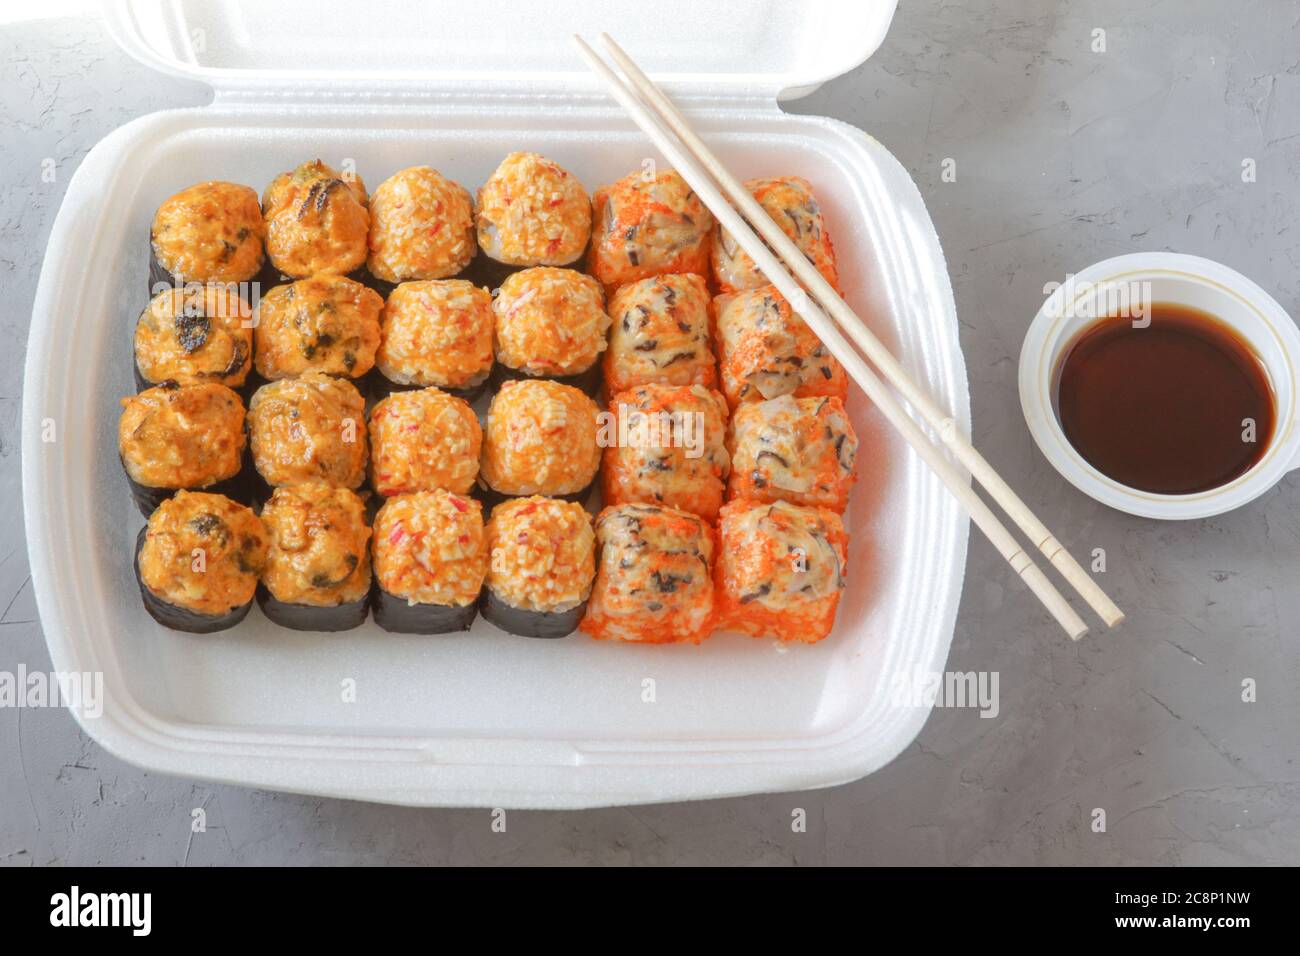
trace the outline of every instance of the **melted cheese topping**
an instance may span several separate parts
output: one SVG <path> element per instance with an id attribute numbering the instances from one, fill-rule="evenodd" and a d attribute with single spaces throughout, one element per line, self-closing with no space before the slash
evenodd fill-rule
<path id="1" fill-rule="evenodd" d="M 279 380 L 259 388 L 251 400 L 248 417 L 252 451 L 258 472 L 272 486 L 304 484 L 313 480 L 348 488 L 358 488 L 366 476 L 367 444 L 363 398 L 354 386 L 347 381 L 310 371 L 299 378 Z"/>
<path id="2" fill-rule="evenodd" d="M 491 294 L 465 280 L 434 280 L 402 283 L 392 290 L 384 310 L 382 328 L 383 340 L 377 356 L 378 367 L 386 378 L 395 383 L 450 388 L 468 388 L 483 382 L 491 371 L 493 359 L 493 319 Z"/>
<path id="3" fill-rule="evenodd" d="M 478 192 L 476 219 L 478 243 L 483 252 L 497 262 L 515 265 L 569 265 L 582 256 L 590 236 L 592 204 L 580 181 L 558 164 L 536 153 L 514 152 L 506 157 Z"/>
<path id="4" fill-rule="evenodd" d="M 597 440 L 599 410 L 595 403 L 577 388 L 549 381 L 515 381 L 506 381 L 491 402 L 487 417 L 481 461 L 481 480 L 500 493 L 510 495 L 561 495 L 579 492 L 592 482 L 600 466 L 601 450 Z"/>
<path id="5" fill-rule="evenodd" d="M 712 305 L 704 278 L 698 275 L 676 274 L 649 278 L 621 287 L 612 298 L 609 313 L 614 323 L 604 369 L 607 386 L 612 393 L 643 384 L 699 385 L 712 386 L 716 383 L 715 363 L 710 343 L 710 319 Z"/>
<path id="6" fill-rule="evenodd" d="M 820 505 L 842 513 L 856 477 L 857 439 L 840 398 L 796 398 L 788 395 L 772 400 L 738 406 L 733 419 L 729 444 L 733 466 L 729 487 L 730 496 L 765 501 L 783 500 L 805 505 Z"/>
<path id="7" fill-rule="evenodd" d="M 358 379 L 373 367 L 380 338 L 379 316 L 384 304 L 382 296 L 361 284 L 342 276 L 321 275 L 274 288 L 261 299 L 256 312 L 255 353 L 256 368 L 263 377 L 272 380 L 299 375 L 308 370 Z"/>
<path id="8" fill-rule="evenodd" d="M 772 286 L 716 297 L 717 331 L 721 354 L 720 366 L 723 392 L 732 406 L 792 394 L 797 397 L 824 396 L 847 397 L 847 379 L 842 368 L 829 351 Z"/>
<path id="9" fill-rule="evenodd" d="M 769 215 L 814 265 L 832 287 L 839 291 L 837 266 L 832 241 L 825 227 L 820 207 L 807 181 L 798 177 L 779 177 L 750 180 L 745 185 Z M 732 236 L 719 225 L 715 230 L 711 245 L 711 258 L 715 276 L 722 292 L 730 292 L 769 285 L 769 281 L 745 251 L 739 247 Z"/>
<path id="10" fill-rule="evenodd" d="M 609 444 L 604 459 L 602 488 L 606 504 L 637 502 L 665 505 L 715 520 L 723 499 L 724 486 L 730 465 L 724 442 L 726 427 L 726 404 L 721 394 L 699 385 L 682 386 L 648 385 L 618 394 L 611 401 L 610 411 L 618 421 L 618 436 Z"/>
<path id="11" fill-rule="evenodd" d="M 782 640 L 815 643 L 831 632 L 840 593 L 845 585 L 847 538 L 839 516 L 828 509 L 803 507 L 784 502 L 766 503 L 738 500 L 723 506 L 719 527 L 719 555 L 716 563 L 715 590 L 716 627 L 731 629 L 754 636 L 773 636 Z"/>
<path id="12" fill-rule="evenodd" d="M 546 613 L 567 611 L 581 604 L 590 594 L 594 573 L 594 535 L 590 516 L 581 505 L 543 497 L 531 497 L 501 503 L 494 508 L 486 529 L 490 558 L 486 584 L 498 598 L 515 608 Z"/>
<path id="13" fill-rule="evenodd" d="M 604 310 L 604 297 L 600 286 L 593 278 L 573 270 L 548 267 L 535 267 L 512 274 L 503 283 L 494 301 L 496 358 L 504 365 L 534 376 L 567 376 L 586 371 L 595 363 L 605 348 L 610 319 Z"/>
<path id="14" fill-rule="evenodd" d="M 368 268 L 373 275 L 388 282 L 400 282 L 416 279 L 437 279 L 455 275 L 467 266 L 476 252 L 472 200 L 467 190 L 426 165 L 402 170 L 383 182 L 375 191 L 371 205 Z"/>
<path id="15" fill-rule="evenodd" d="M 319 160 L 314 160 L 276 177 L 267 188 L 262 199 L 262 209 L 266 225 L 266 251 L 274 267 L 284 274 L 300 278 L 324 273 L 345 274 L 358 268 L 365 262 L 367 237 L 370 217 L 364 183 L 355 173 L 341 174 Z"/>
<path id="16" fill-rule="evenodd" d="M 139 556 L 140 578 L 153 594 L 169 604 L 210 616 L 223 615 L 251 601 L 267 556 L 267 532 L 261 521 L 250 509 L 218 494 L 181 492 L 159 505 L 150 518 Z"/>
<path id="17" fill-rule="evenodd" d="M 270 539 L 262 581 L 272 596 L 281 602 L 321 607 L 332 607 L 357 601 L 368 595 L 371 580 L 369 552 L 370 529 L 366 524 L 365 506 L 360 497 L 350 490 L 314 483 L 288 488 L 277 488 L 260 515 Z"/>
<path id="18" fill-rule="evenodd" d="M 370 422 L 372 484 L 377 493 L 385 496 L 442 488 L 462 495 L 470 492 L 478 475 L 482 433 L 477 417 L 468 403 L 434 388 L 396 393 L 374 405 Z"/>
<path id="19" fill-rule="evenodd" d="M 597 575 L 582 629 L 596 638 L 649 643 L 698 643 L 710 634 L 713 604 L 712 562 L 714 545 L 711 528 L 699 517 L 668 508 L 645 505 L 624 505 L 604 509 L 596 523 L 596 535 L 600 548 Z"/>
<path id="20" fill-rule="evenodd" d="M 379 584 L 385 592 L 414 604 L 464 607 L 476 602 L 488 567 L 488 549 L 480 505 L 477 501 L 441 490 L 395 496 L 387 500 L 375 518 L 373 546 L 374 571 Z"/>
<path id="21" fill-rule="evenodd" d="M 154 297 L 138 319 L 134 334 L 134 354 L 137 368 L 148 383 L 158 384 L 168 381 L 187 384 L 215 382 L 237 388 L 244 383 L 252 362 L 253 335 L 251 310 L 234 286 L 208 285 L 165 290 Z"/>
<path id="22" fill-rule="evenodd" d="M 590 261 L 591 273 L 609 289 L 653 275 L 673 273 L 705 274 L 708 266 L 708 242 L 714 221 L 711 214 L 676 171 L 669 170 L 649 179 L 641 172 L 633 173 L 613 184 L 598 189 L 593 198 L 593 237 Z"/>
<path id="23" fill-rule="evenodd" d="M 179 282 L 236 283 L 252 279 L 262 266 L 265 229 L 256 193 L 249 187 L 229 182 L 211 181 L 192 186 L 170 197 L 157 210 L 150 231 L 152 249 L 157 262 Z"/>
<path id="24" fill-rule="evenodd" d="M 235 392 L 217 383 L 172 387 L 155 387 L 120 401 L 123 408 L 118 427 L 118 450 L 129 476 L 140 485 L 153 488 L 203 488 L 236 475 L 240 471 L 245 444 L 243 403 Z"/>

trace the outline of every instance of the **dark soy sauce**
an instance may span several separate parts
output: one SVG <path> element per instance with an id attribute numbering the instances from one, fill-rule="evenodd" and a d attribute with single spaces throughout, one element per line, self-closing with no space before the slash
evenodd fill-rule
<path id="1" fill-rule="evenodd" d="M 1250 346 L 1233 330 L 1205 311 L 1181 305 L 1154 302 L 1149 308 L 1150 326 L 1136 329 L 1130 317 L 1108 317 L 1083 330 L 1066 351 L 1057 374 L 1057 414 L 1066 437 L 1087 462 L 1109 477 L 1133 489 L 1162 494 L 1191 494 L 1219 487 L 1242 475 L 1261 459 L 1272 438 L 1276 403 L 1266 368 Z M 1247 419 L 1254 420 L 1254 442 L 1247 441 Z"/>

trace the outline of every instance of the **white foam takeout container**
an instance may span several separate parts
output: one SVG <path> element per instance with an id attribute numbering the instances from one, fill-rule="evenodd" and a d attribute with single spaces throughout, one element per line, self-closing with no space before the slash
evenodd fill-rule
<path id="1" fill-rule="evenodd" d="M 120 758 L 155 771 L 259 787 L 413 805 L 568 808 L 688 799 L 833 785 L 859 778 L 888 762 L 914 740 L 929 711 L 890 692 L 902 674 L 942 669 L 951 640 L 965 561 L 968 522 L 942 486 L 858 394 L 849 405 L 863 443 L 862 476 L 850 509 L 849 582 L 833 636 L 809 648 L 722 634 L 699 646 L 635 647 L 588 640 L 539 641 L 509 636 L 480 621 L 469 634 L 433 637 L 387 635 L 372 624 L 341 635 L 300 634 L 271 626 L 256 608 L 237 629 L 201 638 L 157 627 L 143 609 L 132 572 L 132 546 L 140 523 L 120 473 L 114 442 L 119 398 L 131 392 L 131 326 L 146 301 L 147 229 L 155 206 L 179 188 L 215 177 L 263 187 L 274 175 L 307 159 L 351 160 L 371 188 L 401 167 L 427 163 L 474 190 L 511 149 L 533 149 L 559 160 L 592 189 L 638 168 L 656 153 L 571 54 L 569 33 L 609 30 L 680 100 L 723 160 L 741 176 L 799 173 L 814 182 L 837 244 L 845 292 L 925 386 L 969 429 L 967 383 L 945 263 L 929 216 L 909 175 L 879 143 L 844 123 L 782 113 L 776 101 L 854 67 L 878 48 L 893 14 L 894 2 L 705 4 L 551 0 L 544 4 L 282 3 L 159 1 L 105 7 L 112 34 L 133 56 L 167 73 L 205 81 L 216 91 L 212 105 L 145 116 L 110 134 L 88 154 L 71 183 L 51 236 L 32 319 L 24 398 L 24 498 L 34 590 L 55 669 L 104 673 L 103 716 L 76 714 L 89 735 Z M 42 425 L 53 422 L 56 441 L 42 442 Z"/>

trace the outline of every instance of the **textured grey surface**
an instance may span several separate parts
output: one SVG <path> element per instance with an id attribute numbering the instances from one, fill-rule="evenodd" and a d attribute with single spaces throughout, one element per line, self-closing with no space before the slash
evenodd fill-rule
<path id="1" fill-rule="evenodd" d="M 1018 409 L 1014 369 L 1021 336 L 1043 298 L 1042 286 L 1103 257 L 1148 248 L 1207 255 L 1240 269 L 1300 315 L 1300 4 L 1291 2 L 904 1 L 884 46 L 869 63 L 790 107 L 858 124 L 887 145 L 915 177 L 929 205 L 949 261 L 971 380 L 977 443 L 1077 554 L 1107 550 L 1105 584 L 1130 615 L 1126 628 L 1070 646 L 976 534 L 949 668 L 1000 672 L 1001 713 L 989 721 L 972 710 L 937 710 L 912 748 L 867 780 L 827 791 L 580 813 L 510 813 L 506 833 L 494 833 L 488 812 L 412 810 L 195 784 L 137 771 L 90 743 L 65 711 L 0 709 L 0 865 L 119 863 L 318 863 L 1163 864 L 1300 863 L 1300 735 L 1297 555 L 1300 551 L 1300 490 L 1294 477 L 1235 515 L 1167 526 L 1106 511 L 1063 484 L 1033 447 Z M 136 115 L 206 101 L 204 91 L 151 74 L 117 51 L 93 19 L 0 25 L 0 278 L 5 294 L 0 326 L 0 562 L 0 671 L 49 668 L 30 592 L 19 497 L 20 361 L 44 244 L 71 172 L 98 139 Z M 191 810 L 206 808 L 208 832 L 190 834 Z M 1241 702 L 1245 678 L 1258 681 L 1258 703 Z M 1107 832 L 1091 830 L 1093 808 L 1106 809 Z M 56 182 L 42 183 L 41 162 L 57 161 Z M 1091 51 L 1094 29 L 1106 30 L 1106 53 Z M 794 809 L 806 810 L 807 832 L 792 832 Z M 1256 162 L 1257 182 L 1240 179 L 1245 157 Z M 941 163 L 955 159 L 956 182 L 942 181 Z"/>

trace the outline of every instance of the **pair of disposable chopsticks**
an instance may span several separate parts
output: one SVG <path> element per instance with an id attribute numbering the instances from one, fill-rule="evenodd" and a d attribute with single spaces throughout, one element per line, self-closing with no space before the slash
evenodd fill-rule
<path id="1" fill-rule="evenodd" d="M 1087 633 L 1087 625 L 972 487 L 921 429 L 882 379 L 887 380 L 932 428 L 947 447 L 1109 627 L 1115 627 L 1125 616 L 958 429 L 954 420 L 914 380 L 736 178 L 732 176 L 692 130 L 681 113 L 607 34 L 600 34 L 603 45 L 627 78 L 627 85 L 578 35 L 573 38 L 589 66 L 774 286 L 808 324 L 875 405 L 947 487 L 978 526 L 1074 641 Z M 854 349 L 845 335 L 875 364 L 879 376 Z"/>

